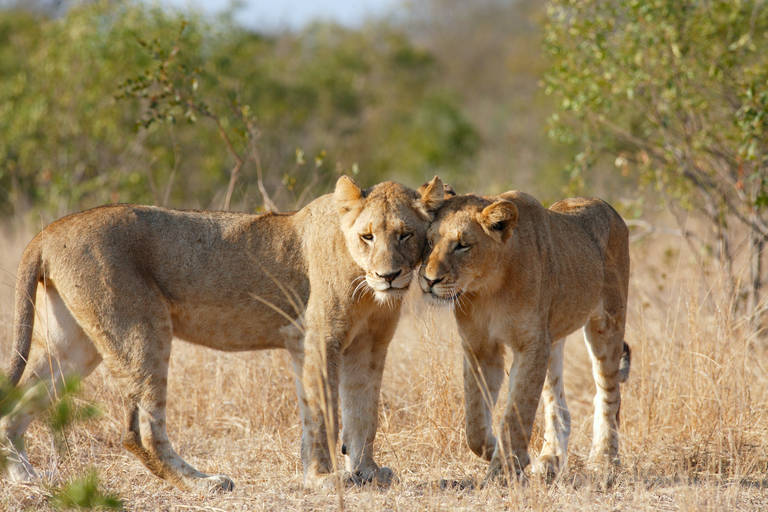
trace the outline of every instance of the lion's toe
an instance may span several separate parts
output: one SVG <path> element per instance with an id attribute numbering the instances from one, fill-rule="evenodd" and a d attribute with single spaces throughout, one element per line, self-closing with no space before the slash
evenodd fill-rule
<path id="1" fill-rule="evenodd" d="M 374 483 L 381 487 L 388 487 L 397 481 L 397 477 L 392 469 L 388 467 L 379 467 L 375 473 Z"/>
<path id="2" fill-rule="evenodd" d="M 14 463 L 8 463 L 5 471 L 7 479 L 12 482 L 19 483 L 32 483 L 40 480 L 40 477 L 31 466 Z"/>
<path id="3" fill-rule="evenodd" d="M 27 483 L 39 481 L 41 478 L 28 461 L 25 454 L 14 453 L 11 455 L 6 455 L 0 450 L 0 460 L 5 456 L 5 476 L 9 481 L 17 483 Z"/>
<path id="4" fill-rule="evenodd" d="M 523 484 L 527 483 L 527 479 L 525 474 L 518 464 L 505 462 L 498 458 L 494 458 L 491 462 L 487 473 L 480 485 L 481 488 L 494 484 L 506 486 L 512 482 L 517 481 Z"/>
<path id="5" fill-rule="evenodd" d="M 560 472 L 562 468 L 561 458 L 553 454 L 543 454 L 536 459 L 532 466 L 532 473 L 546 479 L 547 483 L 553 481 Z"/>
<path id="6" fill-rule="evenodd" d="M 204 490 L 211 493 L 224 492 L 230 492 L 234 490 L 235 485 L 232 479 L 225 475 L 214 475 L 209 477 L 204 478 L 201 483 Z"/>
<path id="7" fill-rule="evenodd" d="M 371 485 L 381 488 L 388 488 L 393 482 L 397 480 L 393 470 L 387 467 L 371 467 L 373 468 L 362 469 L 354 471 L 346 471 L 342 472 L 341 477 L 342 484 L 346 487 L 359 487 Z M 334 478 L 332 481 L 334 485 L 338 481 Z"/>

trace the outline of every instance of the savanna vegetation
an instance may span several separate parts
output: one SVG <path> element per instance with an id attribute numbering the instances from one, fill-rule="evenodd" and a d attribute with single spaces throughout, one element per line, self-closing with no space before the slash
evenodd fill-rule
<path id="1" fill-rule="evenodd" d="M 66 399 L 70 411 L 98 403 L 99 419 L 34 424 L 29 433 L 31 461 L 45 474 L 41 485 L 0 484 L 0 510 L 126 505 L 127 509 L 214 510 L 335 509 L 342 503 L 351 509 L 696 510 L 759 510 L 768 507 L 768 348 L 765 335 L 764 252 L 768 221 L 768 8 L 764 1 L 584 0 L 429 0 L 402 3 L 391 16 L 353 28 L 318 22 L 295 31 L 260 32 L 237 25 L 230 14 L 213 19 L 132 2 L 0 2 L 0 356 L 9 361 L 15 267 L 25 243 L 43 225 L 64 214 L 109 202 L 140 202 L 174 207 L 242 210 L 293 209 L 326 192 L 341 172 L 366 185 L 392 178 L 415 187 L 436 173 L 462 192 L 494 193 L 514 188 L 531 192 L 547 204 L 566 194 L 599 195 L 615 206 L 632 225 L 632 270 L 627 340 L 633 348 L 632 373 L 622 389 L 620 469 L 610 483 L 596 478 L 584 467 L 590 441 L 593 386 L 586 350 L 578 339 L 567 343 L 565 383 L 573 420 L 568 469 L 553 484 L 538 480 L 481 489 L 441 488 L 440 480 L 480 479 L 486 466 L 465 446 L 459 339 L 449 313 L 428 309 L 413 292 L 388 356 L 377 445 L 380 462 L 395 469 L 400 479 L 390 490 L 350 489 L 339 497 L 301 489 L 298 416 L 289 358 L 278 351 L 228 355 L 176 342 L 169 379 L 169 434 L 177 449 L 198 468 L 233 476 L 237 486 L 231 495 L 188 495 L 151 476 L 120 444 L 123 409 L 118 385 L 103 367 L 83 382 L 83 391 Z M 0 411 L 6 411 L 17 392 L 1 388 Z M 537 424 L 532 442 L 534 454 L 542 442 Z"/>

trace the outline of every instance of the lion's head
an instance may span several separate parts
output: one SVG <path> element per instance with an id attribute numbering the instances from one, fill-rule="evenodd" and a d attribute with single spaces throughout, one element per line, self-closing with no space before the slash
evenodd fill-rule
<path id="1" fill-rule="evenodd" d="M 464 293 L 471 293 L 500 286 L 501 278 L 500 273 L 503 268 L 505 259 L 505 244 L 517 224 L 518 210 L 514 203 L 506 200 L 494 200 L 471 195 L 448 198 L 440 207 L 427 233 L 427 253 L 419 272 L 419 283 L 423 292 L 436 301 L 446 303 L 456 300 Z"/>
<path id="2" fill-rule="evenodd" d="M 347 247 L 354 260 L 365 272 L 365 281 L 380 302 L 403 296 L 412 278 L 414 269 L 418 266 L 424 251 L 426 232 L 434 212 L 443 201 L 445 192 L 441 180 L 436 176 L 429 182 L 416 191 L 394 182 L 384 182 L 363 191 L 350 177 L 343 176 L 338 179 L 334 194 Z"/>

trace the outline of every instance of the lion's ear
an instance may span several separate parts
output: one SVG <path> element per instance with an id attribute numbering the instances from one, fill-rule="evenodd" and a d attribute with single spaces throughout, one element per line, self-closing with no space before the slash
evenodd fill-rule
<path id="1" fill-rule="evenodd" d="M 337 180 L 334 193 L 334 199 L 340 215 L 344 215 L 350 212 L 357 211 L 362 208 L 363 198 L 363 192 L 359 186 L 349 176 L 343 175 Z"/>
<path id="2" fill-rule="evenodd" d="M 417 201 L 417 207 L 419 207 L 431 218 L 433 213 L 441 206 L 446 196 L 445 188 L 441 180 L 438 176 L 434 176 L 430 181 L 420 186 L 417 191 L 420 197 Z"/>
<path id="3" fill-rule="evenodd" d="M 449 184 L 443 182 L 443 199 L 447 199 L 453 197 L 457 195 L 453 187 Z M 432 180 L 421 185 L 417 190 L 420 196 L 423 196 L 430 186 L 431 186 L 435 179 L 439 180 L 439 176 L 435 176 Z"/>
<path id="4" fill-rule="evenodd" d="M 477 220 L 485 232 L 490 236 L 500 242 L 506 241 L 517 224 L 518 218 L 518 210 L 514 203 L 504 200 L 498 200 L 483 209 L 477 216 Z"/>

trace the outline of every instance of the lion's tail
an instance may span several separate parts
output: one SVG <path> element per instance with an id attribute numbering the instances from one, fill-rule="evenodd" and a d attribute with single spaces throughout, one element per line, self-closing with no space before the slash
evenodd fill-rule
<path id="1" fill-rule="evenodd" d="M 15 290 L 15 309 L 13 338 L 14 342 L 13 357 L 9 376 L 10 382 L 14 386 L 18 384 L 25 369 L 30 350 L 35 314 L 35 301 L 38 282 L 42 275 L 42 254 L 41 239 L 39 234 L 29 243 L 24 252 L 18 268 L 17 280 Z"/>
<path id="2" fill-rule="evenodd" d="M 626 382 L 629 376 L 631 363 L 631 350 L 627 342 L 625 340 L 623 343 L 623 350 L 622 355 L 620 360 L 619 371 L 619 382 Z"/>

